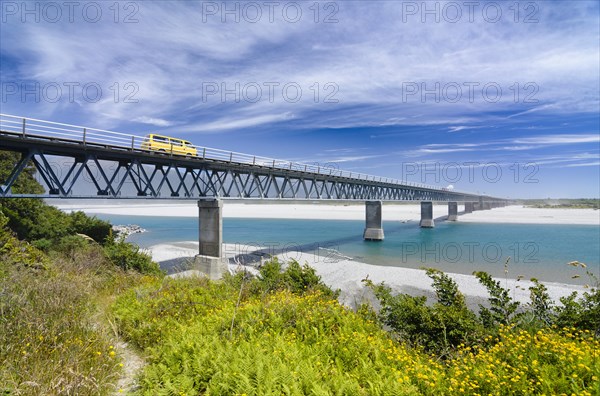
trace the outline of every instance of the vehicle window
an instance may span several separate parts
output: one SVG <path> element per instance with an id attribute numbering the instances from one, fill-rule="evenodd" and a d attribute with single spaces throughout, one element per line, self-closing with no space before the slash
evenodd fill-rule
<path id="1" fill-rule="evenodd" d="M 155 141 L 160 142 L 168 142 L 168 139 L 164 137 L 159 136 L 155 136 L 154 139 Z"/>
<path id="2" fill-rule="evenodd" d="M 180 146 L 182 145 L 182 141 L 177 139 L 171 139 L 171 143 L 174 145 Z"/>

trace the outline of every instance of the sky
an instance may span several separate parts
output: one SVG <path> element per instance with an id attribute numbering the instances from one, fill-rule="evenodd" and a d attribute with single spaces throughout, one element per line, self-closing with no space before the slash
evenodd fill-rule
<path id="1" fill-rule="evenodd" d="M 572 198 L 600 196 L 600 14 L 599 1 L 167 1 L 26 2 L 0 1 L 0 113 L 9 114 L 137 134 L 158 133 L 185 138 L 197 145 L 302 162 L 501 197 L 524 198 Z"/>

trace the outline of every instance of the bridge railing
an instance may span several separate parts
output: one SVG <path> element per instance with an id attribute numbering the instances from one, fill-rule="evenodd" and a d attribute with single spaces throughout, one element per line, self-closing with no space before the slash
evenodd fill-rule
<path id="1" fill-rule="evenodd" d="M 118 132 L 69 124 L 55 122 L 4 114 L 0 114 L 0 130 L 30 138 L 37 138 L 55 140 L 86 145 L 99 145 L 112 148 L 154 152 L 153 150 L 145 150 L 140 146 L 146 137 Z M 342 170 L 332 167 L 270 158 L 194 145 L 197 151 L 197 156 L 204 159 L 260 166 L 274 169 L 291 170 L 322 175 L 343 177 L 369 181 L 394 184 L 416 188 L 420 188 L 448 192 L 447 190 L 433 186 L 390 178 L 380 177 L 361 173 Z"/>

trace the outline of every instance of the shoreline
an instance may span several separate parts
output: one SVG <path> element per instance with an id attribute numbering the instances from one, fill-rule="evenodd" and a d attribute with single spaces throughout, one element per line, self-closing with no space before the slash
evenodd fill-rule
<path id="1" fill-rule="evenodd" d="M 289 260 L 290 253 L 302 265 L 307 264 L 313 268 L 327 286 L 341 291 L 339 299 L 341 303 L 350 307 L 355 307 L 363 301 L 373 301 L 371 292 L 363 285 L 362 280 L 367 278 L 376 283 L 385 282 L 396 293 L 407 293 L 414 296 L 425 295 L 431 301 L 435 296 L 431 285 L 432 281 L 426 274 L 424 270 L 411 268 L 374 265 L 360 262 L 341 256 L 337 259 L 316 254 L 297 252 L 287 252 L 276 255 L 283 264 Z M 155 261 L 172 276 L 177 277 L 201 273 L 193 270 L 178 272 L 176 268 L 195 256 L 198 250 L 198 242 L 186 241 L 175 243 L 154 245 L 147 249 Z M 243 268 L 257 274 L 256 263 L 269 258 L 255 246 L 224 244 L 223 250 L 229 261 L 229 271 L 234 272 Z M 476 310 L 479 304 L 486 304 L 488 299 L 487 291 L 473 275 L 445 272 L 455 280 L 469 307 Z M 508 279 L 493 277 L 501 282 L 501 286 L 511 290 L 511 297 L 522 304 L 527 304 L 530 300 L 528 288 L 534 284 L 527 280 Z M 554 302 L 559 303 L 559 298 L 571 294 L 574 290 L 580 293 L 586 290 L 583 286 L 565 283 L 541 281 L 548 289 L 548 293 Z M 243 265 L 241 258 L 250 257 L 256 261 L 253 265 Z"/>
<path id="2" fill-rule="evenodd" d="M 271 256 L 265 252 L 272 253 L 283 261 L 294 257 L 300 264 L 307 263 L 314 268 L 328 286 L 342 290 L 341 301 L 348 305 L 352 305 L 365 296 L 366 290 L 360 281 L 367 276 L 376 283 L 384 281 L 396 291 L 433 297 L 430 278 L 421 269 L 364 263 L 349 257 L 342 256 L 336 251 L 321 255 L 305 252 L 274 252 L 267 249 L 259 253 L 260 247 L 223 243 L 224 255 L 232 260 L 234 256 L 243 263 L 257 263 Z M 224 202 L 223 218 L 304 219 L 339 220 L 365 220 L 365 203 L 353 202 L 344 204 L 334 203 L 312 204 L 312 202 L 275 204 L 269 202 L 257 203 Z M 600 212 L 592 209 L 558 209 L 526 208 L 522 206 L 510 206 L 491 210 L 484 210 L 458 216 L 458 223 L 552 224 L 560 225 L 600 225 Z M 198 210 L 196 203 L 151 204 L 129 203 L 124 206 L 116 206 L 112 201 L 110 205 L 60 205 L 61 210 L 82 210 L 90 214 L 108 214 L 133 216 L 180 217 L 197 218 Z M 198 253 L 198 241 L 157 244 L 148 248 L 154 260 L 170 273 L 183 269 L 181 264 Z M 453 272 L 445 272 L 455 280 L 471 306 L 487 302 L 487 291 L 473 275 Z M 396 204 L 384 203 L 383 212 L 384 230 L 385 222 L 414 221 L 417 228 L 420 217 L 420 205 L 407 203 Z M 501 282 L 502 286 L 510 288 L 515 299 L 524 302 L 528 302 L 530 281 L 493 277 Z M 584 291 L 583 286 L 567 283 L 544 281 L 554 302 L 574 291 Z M 442 221 L 447 213 L 447 205 L 434 205 L 434 217 Z M 230 264 L 230 271 L 234 271 L 238 264 Z M 465 209 L 459 204 L 459 213 Z M 252 266 L 246 267 L 256 271 Z"/>
<path id="3" fill-rule="evenodd" d="M 365 208 L 363 202 L 351 202 L 343 204 L 338 202 L 321 202 L 315 205 L 312 200 L 305 203 L 288 202 L 276 204 L 271 202 L 256 203 L 225 202 L 223 208 L 223 218 L 296 219 L 343 220 L 365 220 Z M 532 208 L 516 205 L 464 214 L 464 205 L 458 205 L 459 214 L 458 222 L 469 223 L 541 224 L 572 225 L 593 225 L 600 226 L 600 211 L 592 209 L 540 208 Z M 66 212 L 76 211 L 80 210 L 88 214 L 166 217 L 198 217 L 198 208 L 196 203 L 156 203 L 127 203 L 116 206 L 114 201 L 108 201 L 104 204 L 60 204 L 55 206 Z M 412 203 L 383 203 L 383 221 L 420 221 L 420 205 Z M 434 218 L 443 219 L 447 216 L 447 204 L 435 204 L 434 209 Z"/>

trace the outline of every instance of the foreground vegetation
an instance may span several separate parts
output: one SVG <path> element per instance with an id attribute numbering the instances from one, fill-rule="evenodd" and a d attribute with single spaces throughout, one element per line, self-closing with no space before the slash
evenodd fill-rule
<path id="1" fill-rule="evenodd" d="M 309 394 L 322 395 L 344 394 L 362 395 L 427 394 L 437 395 L 456 394 L 597 394 L 600 390 L 600 344 L 591 327 L 599 325 L 591 309 L 598 310 L 597 289 L 593 289 L 584 298 L 570 297 L 580 307 L 569 312 L 573 319 L 578 318 L 582 327 L 558 327 L 557 323 L 565 318 L 567 308 L 555 308 L 543 295 L 543 286 L 538 284 L 531 293 L 547 302 L 546 317 L 536 318 L 534 311 L 518 312 L 515 303 L 504 298 L 498 284 L 490 283 L 492 305 L 477 315 L 464 306 L 464 299 L 450 278 L 435 270 L 428 271 L 438 294 L 438 302 L 426 306 L 424 298 L 393 294 L 386 286 L 367 282 L 378 297 L 382 308 L 377 315 L 367 304 L 354 312 L 338 304 L 336 294 L 323 285 L 312 269 L 293 262 L 283 271 L 276 260 L 262 267 L 257 278 L 241 272 L 218 283 L 201 278 L 155 281 L 130 290 L 118 298 L 114 308 L 116 321 L 124 336 L 147 352 L 148 364 L 142 372 L 140 395 L 196 394 L 227 395 Z M 487 275 L 479 273 L 483 283 L 488 282 Z M 552 315 L 552 322 L 543 321 Z"/>
<path id="2" fill-rule="evenodd" d="M 74 251 L 46 253 L 16 238 L 4 226 L 0 240 L 0 390 L 5 394 L 109 394 L 115 391 L 125 363 L 115 345 L 119 335 L 138 348 L 148 364 L 139 373 L 137 394 L 151 395 L 200 394 L 227 395 L 310 394 L 321 395 L 500 394 L 570 394 L 591 395 L 600 393 L 600 344 L 597 338 L 599 299 L 596 286 L 583 295 L 565 298 L 561 306 L 549 301 L 541 284 L 532 287 L 532 303 L 527 308 L 516 305 L 499 285 L 482 273 L 476 274 L 490 291 L 490 303 L 475 313 L 469 310 L 453 280 L 439 271 L 428 270 L 438 301 L 427 305 L 424 298 L 395 294 L 384 284 L 365 282 L 373 291 L 381 308 L 377 312 L 365 303 L 355 312 L 337 303 L 337 294 L 322 284 L 312 268 L 293 262 L 283 269 L 275 259 L 262 267 L 257 277 L 242 272 L 215 283 L 204 278 L 172 279 L 150 272 L 145 275 L 109 258 L 106 247 L 90 242 Z M 140 253 L 122 246 L 134 257 Z"/>

